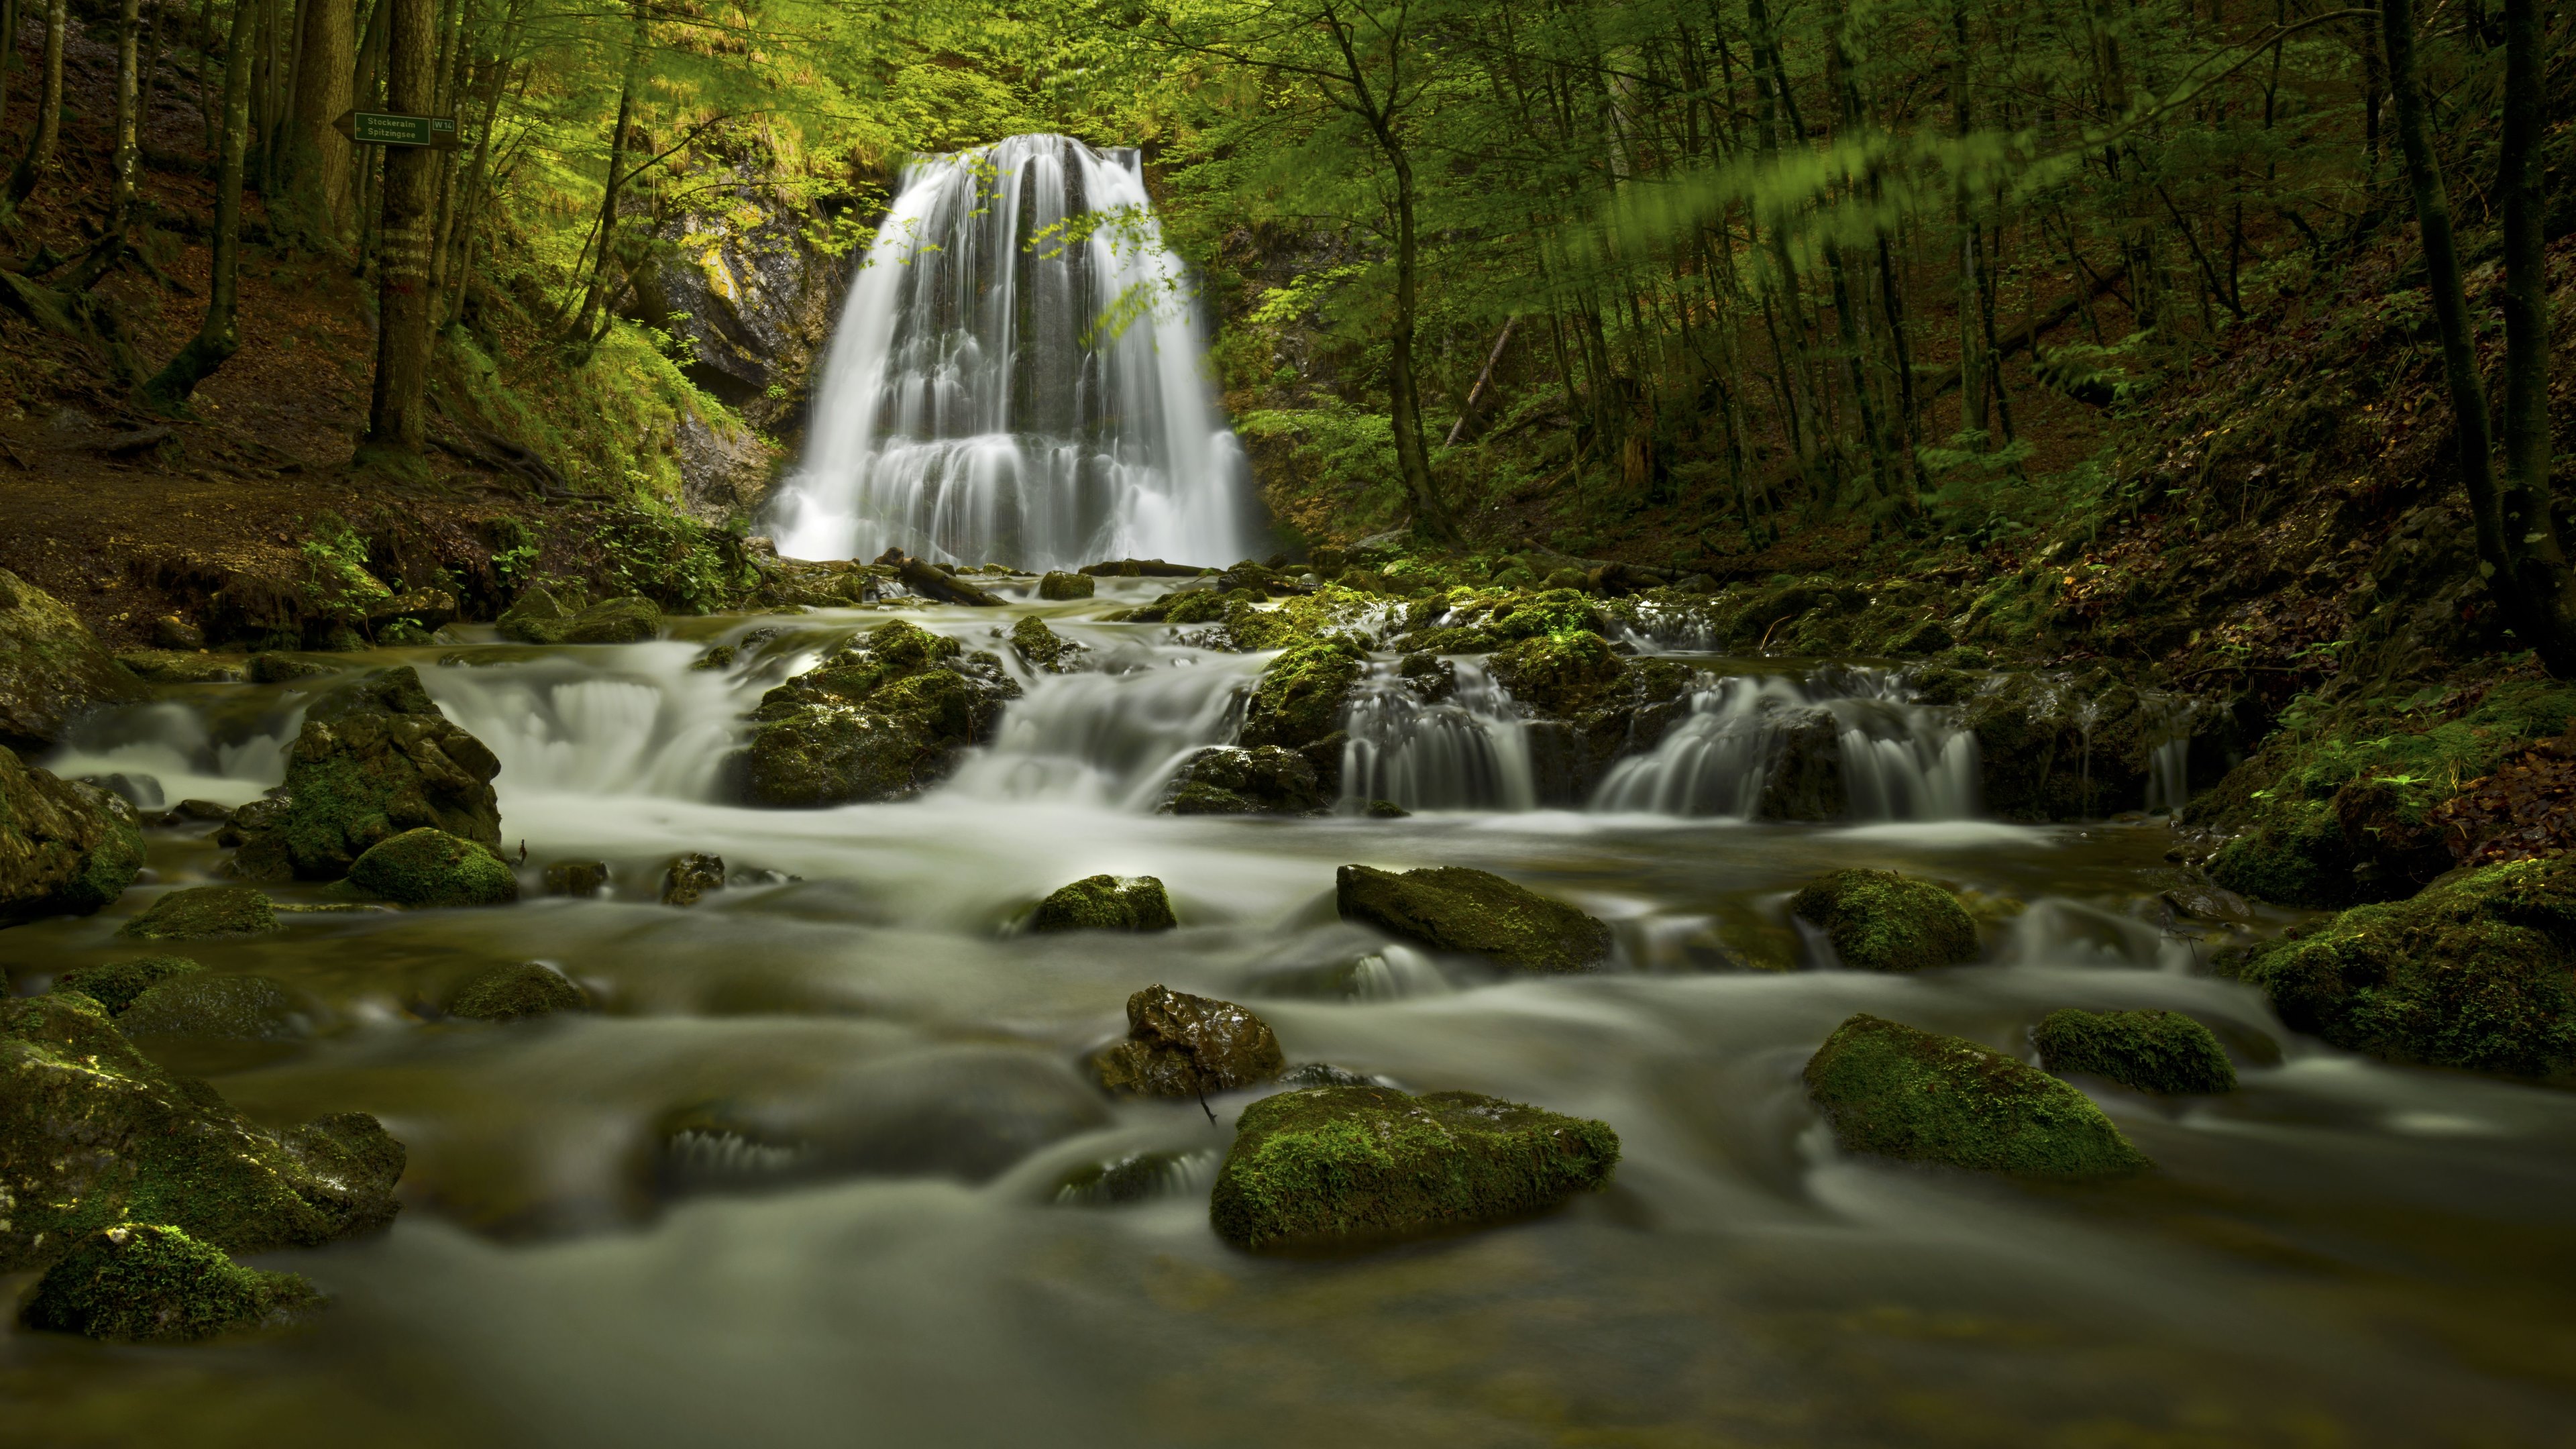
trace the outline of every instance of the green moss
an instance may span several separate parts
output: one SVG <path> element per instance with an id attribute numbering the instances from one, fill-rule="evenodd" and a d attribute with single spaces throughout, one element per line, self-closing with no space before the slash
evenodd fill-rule
<path id="1" fill-rule="evenodd" d="M 91 785 L 62 779 L 48 771 L 27 766 L 14 752 L 0 745 L 0 924 L 55 914 L 92 914 L 118 898 L 142 868 L 142 843 L 134 812 L 125 802 Z"/>
<path id="2" fill-rule="evenodd" d="M 1908 971 L 1972 961 L 1979 950 L 1974 921 L 1950 892 L 1934 884 L 1887 871 L 1848 868 L 1817 878 L 1791 898 L 1792 913 L 1823 928 L 1842 963 L 1857 970 Z"/>
<path id="3" fill-rule="evenodd" d="M 134 940 L 195 940 L 255 936 L 280 930 L 269 897 L 255 888 L 240 886 L 205 886 L 176 891 L 158 898 L 144 913 L 127 922 L 118 934 Z"/>
<path id="4" fill-rule="evenodd" d="M 369 848 L 350 865 L 349 883 L 372 895 L 411 907 L 475 907 L 508 904 L 519 899 L 519 883 L 511 868 L 483 845 L 426 826 L 388 838 Z"/>
<path id="5" fill-rule="evenodd" d="M 500 842 L 498 800 L 491 785 L 500 763 L 481 742 L 445 718 L 420 684 L 416 671 L 407 666 L 372 672 L 330 691 L 312 706 L 290 753 L 281 814 L 253 830 L 236 814 L 241 843 L 235 869 L 245 873 L 273 870 L 279 853 L 296 878 L 332 880 L 344 876 L 357 856 L 392 835 L 429 825 L 495 850 Z"/>
<path id="6" fill-rule="evenodd" d="M 282 1310 L 306 1304 L 317 1297 L 307 1281 L 294 1274 L 260 1272 L 236 1265 L 220 1250 L 172 1227 L 123 1223 L 88 1235 L 43 1275 L 22 1311 L 22 1321 L 30 1328 L 122 1342 L 191 1341 L 267 1320 Z"/>
<path id="7" fill-rule="evenodd" d="M 651 599 L 630 595 L 606 600 L 584 609 L 563 624 L 560 641 L 569 644 L 622 644 L 648 641 L 658 637 L 662 626 L 662 611 Z"/>
<path id="8" fill-rule="evenodd" d="M 1160 814 L 1312 814 L 1330 805 L 1312 764 L 1303 755 L 1269 745 L 1256 749 L 1214 747 L 1198 752 L 1176 772 L 1158 808 Z"/>
<path id="9" fill-rule="evenodd" d="M 585 990 L 558 972 L 534 961 L 494 968 L 471 979 L 452 999 L 446 1011 L 452 1016 L 476 1020 L 503 1022 L 561 1011 L 587 1011 L 592 1004 Z"/>
<path id="10" fill-rule="evenodd" d="M 1577 1192 L 1604 1189 L 1612 1179 L 1621 1147 L 1608 1125 L 1470 1093 L 1444 1092 L 1418 1097 L 1377 1086 L 1330 1086 L 1274 1095 L 1246 1108 L 1210 1199 L 1211 1224 L 1226 1241 L 1247 1249 L 1354 1245 L 1514 1219 L 1551 1208 Z"/>
<path id="11" fill-rule="evenodd" d="M 1095 580 L 1088 575 L 1051 570 L 1041 578 L 1037 596 L 1046 601 L 1065 601 L 1093 598 L 1096 590 Z"/>
<path id="12" fill-rule="evenodd" d="M 2576 862 L 2549 860 L 2505 863 L 2439 883 L 2406 901 L 2353 908 L 2315 930 L 2220 957 L 2216 968 L 2264 991 L 2285 1024 L 2343 1047 L 2388 1059 L 2562 1081 L 2576 1075 Z"/>
<path id="13" fill-rule="evenodd" d="M 1366 671 L 1366 653 L 1354 642 L 1338 637 L 1295 646 L 1284 651 L 1266 667 L 1247 702 L 1238 742 L 1251 747 L 1273 745 L 1294 750 L 1312 744 L 1337 730 L 1351 689 Z"/>
<path id="14" fill-rule="evenodd" d="M 583 898 L 594 897 L 609 886 L 610 870 L 603 861 L 563 861 L 551 863 L 543 869 L 543 889 L 547 895 Z"/>
<path id="15" fill-rule="evenodd" d="M 1588 632 L 1529 636 L 1492 656 L 1489 667 L 1519 703 L 1541 715 L 1560 718 L 1580 711 L 1602 691 L 1617 683 L 1626 667 L 1601 636 Z"/>
<path id="16" fill-rule="evenodd" d="M 551 645 L 561 642 L 575 612 L 564 605 L 552 592 L 540 585 L 522 591 L 516 600 L 495 622 L 499 632 L 506 637 L 528 643 Z"/>
<path id="17" fill-rule="evenodd" d="M 1194 589 L 1174 592 L 1158 602 L 1163 622 L 1178 625 L 1191 625 L 1213 622 L 1225 617 L 1228 601 L 1225 595 L 1212 589 Z"/>
<path id="18" fill-rule="evenodd" d="M 74 968 L 57 977 L 51 989 L 57 992 L 77 992 L 98 1001 L 112 1014 L 122 1013 L 143 993 L 174 976 L 203 970 L 199 963 L 179 956 L 151 956 Z"/>
<path id="19" fill-rule="evenodd" d="M 1846 1151 L 2029 1177 L 2079 1179 L 2127 1174 L 2151 1165 L 2083 1093 L 2013 1058 L 1964 1039 L 1934 1034 L 1864 1013 L 1845 1020 L 1810 1059 L 1803 1076 L 1811 1097 Z"/>
<path id="20" fill-rule="evenodd" d="M 893 620 L 764 696 L 742 762 L 744 791 L 753 803 L 776 807 L 808 807 L 905 797 L 936 781 L 989 720 L 1000 701 L 1017 693 L 991 654 L 965 655 L 957 641 Z"/>
<path id="21" fill-rule="evenodd" d="M 2054 1073 L 2090 1073 L 2145 1092 L 2169 1095 L 2211 1094 L 2232 1091 L 2236 1085 L 2235 1068 L 2214 1034 L 2197 1020 L 2178 1012 L 2151 1009 L 2095 1013 L 2063 1008 L 2045 1016 L 2032 1035 L 2044 1069 Z"/>
<path id="22" fill-rule="evenodd" d="M 1032 615 L 1023 617 L 1012 628 L 1009 637 L 1013 646 L 1026 662 L 1033 667 L 1049 672 L 1062 672 L 1068 656 L 1079 653 L 1083 647 L 1061 637 L 1041 619 Z"/>
<path id="23" fill-rule="evenodd" d="M 1504 965 L 1535 971 L 1560 972 L 1590 970 L 1608 958 L 1613 940 L 1608 926 L 1573 907 L 1538 894 L 1492 873 L 1463 867 L 1426 868 L 1398 874 L 1360 865 L 1345 865 L 1337 873 L 1336 904 L 1341 915 L 1440 950 L 1477 953 Z"/>
<path id="24" fill-rule="evenodd" d="M 2292 905 L 2332 907 L 2349 901 L 2353 885 L 2351 855 L 2332 809 L 2312 802 L 2291 802 L 2282 806 L 2247 833 L 2227 842 L 2208 862 L 2209 875 L 2218 885 L 2248 897 Z"/>
<path id="25" fill-rule="evenodd" d="M 1108 875 L 1097 875 L 1068 884 L 1049 895 L 1038 905 L 1028 928 L 1034 931 L 1099 930 L 1153 931 L 1171 929 L 1177 924 L 1163 883 L 1157 877 L 1145 876 L 1124 880 Z"/>
<path id="26" fill-rule="evenodd" d="M 1236 649 L 1245 650 L 1281 649 L 1336 637 L 1347 638 L 1363 647 L 1371 642 L 1374 631 L 1386 610 L 1385 601 L 1373 594 L 1337 585 L 1325 585 L 1308 594 L 1288 596 L 1274 607 L 1262 607 L 1248 598 L 1229 606 L 1226 613 L 1227 635 Z"/>
<path id="27" fill-rule="evenodd" d="M 308 1034 L 309 1028 L 297 998 L 281 983 L 263 976 L 195 972 L 174 976 L 138 994 L 119 1016 L 119 1027 L 130 1036 L 168 1035 L 211 1039 L 258 1041 L 289 1040 Z"/>

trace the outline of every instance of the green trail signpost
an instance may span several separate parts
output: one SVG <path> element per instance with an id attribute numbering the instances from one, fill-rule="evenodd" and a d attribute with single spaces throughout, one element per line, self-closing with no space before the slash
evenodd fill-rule
<path id="1" fill-rule="evenodd" d="M 333 123 L 336 130 L 358 145 L 426 147 L 443 150 L 457 149 L 460 145 L 455 118 L 365 112 L 350 110 L 341 114 Z"/>

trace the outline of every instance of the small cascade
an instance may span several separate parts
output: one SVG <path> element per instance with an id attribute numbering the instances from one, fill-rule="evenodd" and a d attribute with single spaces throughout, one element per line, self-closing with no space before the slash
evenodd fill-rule
<path id="1" fill-rule="evenodd" d="M 1403 677 L 1393 664 L 1375 663 L 1344 718 L 1343 803 L 1361 807 L 1381 799 L 1411 810 L 1530 810 L 1536 807 L 1536 787 L 1525 726 L 1508 693 L 1476 662 L 1454 661 L 1454 682 L 1436 688 L 1442 698 L 1429 698 L 1425 686 Z"/>
<path id="2" fill-rule="evenodd" d="M 162 700 L 85 719 L 63 747 L 40 760 L 44 767 L 65 778 L 122 776 L 171 803 L 194 797 L 236 807 L 284 780 L 287 748 L 300 730 L 304 704 L 254 706 L 245 690 L 238 709 L 219 697 L 187 702 Z"/>
<path id="3" fill-rule="evenodd" d="M 2179 816 L 2189 797 L 2189 759 L 2193 718 L 2200 702 L 2187 698 L 2142 694 L 2142 703 L 2152 711 L 2161 739 L 2151 750 L 2144 805 L 2147 813 Z"/>
<path id="4" fill-rule="evenodd" d="M 524 663 L 421 670 L 422 682 L 446 716 L 489 747 L 503 768 L 494 783 L 506 812 L 511 796 L 523 794 L 647 795 L 686 799 L 712 799 L 725 757 L 739 738 L 745 713 L 756 699 L 743 682 L 720 673 L 687 668 L 698 652 L 689 645 L 668 642 L 592 651 L 567 652 Z"/>
<path id="5" fill-rule="evenodd" d="M 805 465 L 781 487 L 775 531 L 781 553 L 800 558 L 868 557 L 891 545 L 936 561 L 1002 561 L 1037 570 L 1120 556 L 1225 561 L 1253 551 L 1248 468 L 1200 369 L 1205 347 L 1178 258 L 1161 242 L 1134 151 L 1099 152 L 1063 136 L 1033 135 L 912 165 L 853 286 L 821 376 Z"/>
<path id="6" fill-rule="evenodd" d="M 2197 965 L 2194 941 L 2141 919 L 2075 900 L 2043 896 L 2006 925 L 1999 954 L 2002 965 L 2051 968 L 2098 967 L 2189 973 Z"/>
<path id="7" fill-rule="evenodd" d="M 1137 809 L 1148 808 L 1173 773 L 1195 750 L 1232 741 L 1240 722 L 1241 700 L 1270 655 L 1245 656 L 1174 647 L 1151 650 L 1142 665 L 1122 673 L 1092 672 L 1031 677 L 1024 697 L 1007 705 L 991 746 L 971 753 L 944 790 L 962 795 L 1001 800 L 1043 800 Z"/>
<path id="8" fill-rule="evenodd" d="M 1897 675 L 1883 670 L 1836 667 L 1801 678 L 1776 675 L 1704 675 L 1692 695 L 1690 713 L 1670 729 L 1653 752 L 1619 761 L 1594 795 L 1594 810 L 1734 818 L 1849 818 L 1874 822 L 1971 818 L 1977 811 L 1978 754 L 1974 733 L 1958 728 L 1946 711 L 1910 702 Z"/>

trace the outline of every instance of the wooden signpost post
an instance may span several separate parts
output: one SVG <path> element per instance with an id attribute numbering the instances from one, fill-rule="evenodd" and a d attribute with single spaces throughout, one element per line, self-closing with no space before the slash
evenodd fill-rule
<path id="1" fill-rule="evenodd" d="M 451 117 L 418 116 L 350 110 L 342 113 L 333 123 L 335 129 L 355 144 L 384 146 L 425 147 L 437 150 L 455 150 L 461 145 L 455 120 Z"/>

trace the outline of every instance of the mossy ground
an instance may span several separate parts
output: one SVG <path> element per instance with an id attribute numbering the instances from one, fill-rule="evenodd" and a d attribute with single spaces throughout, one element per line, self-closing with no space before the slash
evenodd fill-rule
<path id="1" fill-rule="evenodd" d="M 1856 970 L 1911 971 L 1972 961 L 1979 950 L 1974 920 L 1950 892 L 1935 884 L 1888 871 L 1849 869 L 1833 872 L 1806 885 L 1791 900 L 1792 913 L 1823 928 L 1843 964 Z"/>
<path id="2" fill-rule="evenodd" d="M 2033 1031 L 2033 1040 L 2047 1072 L 2095 1074 L 2142 1091 L 2165 1095 L 2214 1094 L 2233 1090 L 2238 1080 L 2232 1063 L 2211 1029 L 2183 1013 L 2164 1010 L 2133 1010 L 2098 1013 L 2063 1008 L 2046 1016 Z"/>
<path id="3" fill-rule="evenodd" d="M 350 865 L 349 884 L 380 898 L 413 907 L 477 907 L 507 904 L 518 900 L 519 884 L 510 867 L 484 846 L 431 827 L 422 827 L 388 838 L 367 849 Z"/>
<path id="4" fill-rule="evenodd" d="M 1177 925 L 1164 884 L 1156 877 L 1146 876 L 1125 880 L 1107 875 L 1096 875 L 1063 886 L 1038 903 L 1028 929 L 1039 932 L 1079 930 L 1154 931 L 1172 929 Z"/>
<path id="5" fill-rule="evenodd" d="M 1591 970 L 1609 958 L 1613 940 L 1608 926 L 1569 905 L 1555 901 L 1490 872 L 1461 867 L 1426 868 L 1398 874 L 1360 865 L 1345 865 L 1337 874 L 1336 901 L 1341 915 L 1440 950 L 1475 953 L 1504 965 L 1545 973 Z"/>
<path id="6" fill-rule="evenodd" d="M 1936 1034 L 1861 1013 L 1844 1021 L 1810 1059 L 1803 1074 L 1810 1096 L 1846 1151 L 2036 1178 L 2083 1179 L 2129 1174 L 2151 1165 L 2083 1093 L 2005 1054 L 1960 1038 Z"/>
<path id="7" fill-rule="evenodd" d="M 1246 1108 L 1210 1199 L 1210 1218 L 1220 1237 L 1249 1249 L 1356 1245 L 1513 1219 L 1553 1207 L 1575 1193 L 1608 1186 L 1619 1159 L 1619 1139 L 1608 1125 L 1470 1093 L 1444 1092 L 1418 1097 L 1376 1086 L 1333 1086 L 1274 1095 Z"/>
<path id="8" fill-rule="evenodd" d="M 236 1265 L 222 1251 L 171 1226 L 121 1224 L 91 1234 L 47 1270 L 26 1302 L 20 1318 L 29 1328 L 78 1334 L 117 1342 L 185 1342 L 260 1323 L 318 1297 L 306 1280 L 294 1274 L 261 1272 Z"/>

